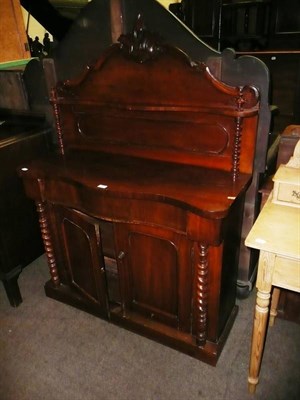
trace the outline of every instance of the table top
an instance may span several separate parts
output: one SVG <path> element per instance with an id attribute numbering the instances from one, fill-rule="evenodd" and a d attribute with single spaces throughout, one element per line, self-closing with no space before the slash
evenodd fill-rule
<path id="1" fill-rule="evenodd" d="M 246 246 L 253 248 L 270 252 L 286 257 L 300 259 L 300 208 L 276 204 L 272 203 L 272 191 L 268 199 L 268 200 L 259 215 L 245 241 Z"/>

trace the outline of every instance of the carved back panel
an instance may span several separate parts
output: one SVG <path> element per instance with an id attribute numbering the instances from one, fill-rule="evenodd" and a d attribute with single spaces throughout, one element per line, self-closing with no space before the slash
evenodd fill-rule
<path id="1" fill-rule="evenodd" d="M 224 84 L 213 76 L 205 64 L 192 62 L 187 55 L 178 49 L 161 43 L 158 37 L 145 30 L 139 20 L 136 29 L 130 34 L 121 36 L 118 44 L 112 45 L 93 66 L 88 67 L 78 79 L 64 82 L 58 85 L 51 95 L 56 117 L 58 138 L 61 154 L 74 150 L 91 151 L 102 151 L 214 168 L 232 172 L 234 179 L 240 172 L 251 173 L 254 158 L 259 102 L 259 94 L 255 86 L 233 87 Z"/>

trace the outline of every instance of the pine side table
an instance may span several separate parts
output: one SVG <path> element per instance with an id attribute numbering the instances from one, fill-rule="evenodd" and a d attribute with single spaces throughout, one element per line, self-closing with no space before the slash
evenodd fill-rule
<path id="1" fill-rule="evenodd" d="M 300 208 L 276 203 L 272 201 L 273 193 L 272 192 L 247 237 L 245 241 L 246 246 L 260 250 L 257 281 L 257 293 L 252 341 L 248 382 L 248 388 L 250 393 L 254 393 L 258 382 L 261 363 L 264 345 L 267 329 L 267 324 L 270 312 L 269 307 L 272 287 L 274 286 L 271 308 L 270 326 L 274 323 L 274 319 L 279 296 L 280 288 L 284 288 L 293 291 L 300 292 Z M 295 170 L 296 174 L 300 170 Z"/>

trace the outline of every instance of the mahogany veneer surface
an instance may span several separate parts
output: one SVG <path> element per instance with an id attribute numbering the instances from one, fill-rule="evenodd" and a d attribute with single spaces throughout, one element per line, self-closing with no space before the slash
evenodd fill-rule
<path id="1" fill-rule="evenodd" d="M 88 67 L 77 79 L 60 83 L 52 91 L 59 154 L 24 165 L 20 169 L 27 195 L 36 201 L 51 277 L 45 287 L 47 295 L 170 346 L 211 364 L 216 363 L 237 312 L 235 302 L 238 259 L 245 192 L 251 182 L 260 102 L 260 92 L 253 86 L 231 87 L 219 81 L 204 64 L 192 62 L 182 51 L 161 42 L 157 36 L 145 29 L 139 16 L 134 32 L 120 37 L 120 43 L 109 47 L 93 65 Z"/>
<path id="2" fill-rule="evenodd" d="M 249 174 L 240 174 L 237 180 L 233 183 L 231 174 L 227 172 L 204 168 L 132 157 L 123 156 L 106 153 L 89 154 L 81 153 L 73 153 L 68 156 L 52 156 L 34 162 L 30 169 L 30 178 L 46 179 L 46 185 L 41 193 L 41 201 L 43 197 L 43 192 L 47 193 L 47 198 L 51 194 L 55 197 L 62 198 L 66 197 L 65 203 L 68 203 L 68 192 L 63 190 L 59 190 L 54 184 L 64 186 L 72 185 L 77 188 L 78 193 L 83 189 L 100 193 L 104 197 L 119 197 L 131 199 L 141 199 L 176 205 L 183 208 L 193 210 L 196 214 L 216 218 L 224 217 L 237 196 L 249 185 Z M 105 185 L 104 189 L 98 186 Z M 81 208 L 86 205 L 80 204 Z"/>

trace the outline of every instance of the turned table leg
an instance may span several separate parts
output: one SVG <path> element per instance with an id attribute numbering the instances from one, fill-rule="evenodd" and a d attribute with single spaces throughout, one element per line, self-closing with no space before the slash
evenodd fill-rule
<path id="1" fill-rule="evenodd" d="M 256 389 L 262 357 L 267 326 L 270 298 L 270 293 L 265 293 L 258 291 L 257 294 L 254 322 L 253 331 L 251 351 L 250 366 L 249 370 L 248 383 L 248 388 L 250 393 L 254 393 Z"/>
<path id="2" fill-rule="evenodd" d="M 275 321 L 275 317 L 277 316 L 277 311 L 280 294 L 280 289 L 275 287 L 274 286 L 273 291 L 271 303 L 270 314 L 269 326 L 273 326 Z"/>
<path id="3" fill-rule="evenodd" d="M 261 364 L 268 322 L 270 298 L 271 297 L 272 279 L 273 271 L 274 267 L 275 255 L 267 252 L 261 251 L 259 261 L 257 281 L 257 294 L 254 319 L 252 340 L 248 381 L 248 389 L 250 393 L 255 393 L 256 387 L 258 383 Z"/>

